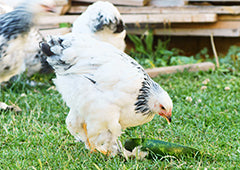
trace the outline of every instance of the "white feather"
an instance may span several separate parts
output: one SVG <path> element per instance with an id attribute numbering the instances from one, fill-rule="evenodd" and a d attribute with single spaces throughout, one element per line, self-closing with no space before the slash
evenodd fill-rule
<path id="1" fill-rule="evenodd" d="M 60 38 L 53 38 L 48 43 L 51 47 L 53 54 L 48 58 L 48 62 L 54 67 L 56 74 L 55 82 L 58 91 L 62 94 L 63 99 L 69 107 L 70 111 L 66 119 L 67 127 L 71 133 L 77 139 L 85 142 L 87 148 L 90 148 L 87 144 L 88 137 L 92 147 L 102 152 L 111 151 L 112 155 L 117 154 L 117 139 L 121 134 L 121 130 L 129 127 L 143 124 L 152 120 L 156 112 L 154 106 L 149 114 L 145 115 L 141 113 L 136 113 L 136 108 L 135 104 L 137 100 L 143 82 L 146 79 L 152 83 L 154 82 L 146 75 L 141 66 L 136 63 L 133 59 L 123 52 L 110 44 L 99 41 L 87 35 L 83 34 L 73 35 L 75 34 L 69 34 Z M 157 85 L 159 90 L 151 89 L 148 97 L 158 105 L 160 100 L 164 100 L 167 103 L 172 103 L 171 99 L 161 87 Z M 87 125 L 88 136 L 86 136 L 82 127 L 85 122 Z M 63 44 L 69 44 L 65 47 Z"/>
<path id="2" fill-rule="evenodd" d="M 122 18 L 119 12 L 115 6 L 109 2 L 97 1 L 88 7 L 86 11 L 79 16 L 75 22 L 74 20 L 72 31 L 74 33 L 81 33 L 88 34 L 99 40 L 107 42 L 113 45 L 119 49 L 123 51 L 125 51 L 124 50 L 126 46 L 125 42 L 126 30 L 121 31 L 123 32 L 117 33 L 113 33 L 113 30 L 109 28 L 111 24 L 117 23 L 116 22 L 116 20 L 120 21 L 121 20 L 122 22 Z M 105 20 L 109 27 L 105 26 L 102 30 L 96 31 L 95 32 L 95 28 L 99 23 L 99 13 L 102 17 L 102 20 Z"/>
<path id="3" fill-rule="evenodd" d="M 8 34 L 12 34 L 14 33 L 5 31 L 0 37 L 0 44 L 2 47 L 0 55 L 0 83 L 4 81 L 8 81 L 11 77 L 21 73 L 27 69 L 28 71 L 28 75 L 31 75 L 41 69 L 41 63 L 40 56 L 38 59 L 36 56 L 39 51 L 39 43 L 42 39 L 38 32 L 37 32 L 35 28 L 31 28 L 30 31 L 24 31 L 16 33 L 16 38 L 6 38 Z M 9 1 L 9 4 L 13 6 L 23 3 L 22 6 L 24 7 L 23 10 L 32 13 L 33 18 L 29 22 L 33 23 L 35 20 L 34 18 L 45 10 L 40 6 L 43 4 L 47 6 L 49 5 L 49 9 L 53 5 L 53 1 L 51 0 L 47 2 L 44 0 L 25 0 L 23 1 L 19 1 L 14 3 L 10 3 L 13 1 Z M 1 1 L 0 8 L 3 13 L 7 13 L 13 11 L 12 13 L 9 13 L 7 19 L 0 21 L 4 23 L 4 27 L 8 28 L 8 27 L 12 29 L 13 27 L 20 28 L 19 24 L 20 26 L 22 23 L 22 27 L 28 27 L 23 24 L 24 18 L 22 18 L 22 21 L 14 22 L 15 26 L 8 23 L 13 23 L 15 16 L 23 14 L 18 14 L 12 7 L 5 4 Z M 5 17 L 2 14 L 0 17 Z"/>

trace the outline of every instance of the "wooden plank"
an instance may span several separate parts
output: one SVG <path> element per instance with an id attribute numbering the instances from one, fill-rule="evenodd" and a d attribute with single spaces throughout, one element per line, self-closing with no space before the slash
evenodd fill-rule
<path id="1" fill-rule="evenodd" d="M 68 4 L 68 0 L 54 0 L 56 6 L 60 6 L 67 5 Z"/>
<path id="2" fill-rule="evenodd" d="M 169 29 L 178 28 L 178 29 L 182 28 L 199 29 L 236 29 L 240 28 L 240 21 L 217 21 L 219 22 L 211 23 L 186 23 L 188 24 L 180 23 L 173 23 L 169 25 L 167 24 L 141 24 L 139 28 L 147 28 L 151 29 L 158 28 L 164 28 Z M 135 26 L 131 25 L 127 25 L 128 28 L 132 28 Z"/>
<path id="3" fill-rule="evenodd" d="M 121 14 L 190 14 L 188 13 L 195 14 L 212 14 L 210 13 L 217 14 L 240 14 L 240 6 L 196 6 L 186 5 L 188 6 L 178 7 L 157 7 L 149 6 L 139 7 L 117 6 L 118 9 Z M 83 12 L 87 9 L 87 6 L 72 6 L 70 10 L 67 12 L 72 13 L 77 13 L 79 14 Z"/>
<path id="4" fill-rule="evenodd" d="M 238 15 L 219 15 L 218 20 L 221 21 L 240 21 L 240 16 Z"/>
<path id="5" fill-rule="evenodd" d="M 171 24 L 171 28 L 183 28 L 200 29 L 236 29 L 240 28 L 240 21 L 219 21 L 215 23 L 202 23 L 198 24 L 200 23 L 186 24 L 188 25 L 184 24 Z"/>
<path id="6" fill-rule="evenodd" d="M 179 72 L 183 72 L 184 70 L 188 70 L 190 72 L 204 71 L 215 70 L 215 65 L 211 62 L 202 62 L 204 63 L 190 64 L 174 66 L 162 67 L 150 69 L 146 69 L 146 71 L 149 75 L 151 77 L 155 77 L 162 74 L 171 74 Z"/>
<path id="7" fill-rule="evenodd" d="M 155 34 L 158 35 L 166 35 L 187 36 L 210 36 L 212 33 L 214 36 L 231 37 L 239 37 L 240 21 L 219 21 L 215 23 L 196 23 L 186 24 L 178 23 L 174 24 L 174 23 L 169 26 L 167 25 L 141 25 L 141 28 L 138 28 L 131 25 L 127 25 L 127 31 L 128 33 L 137 34 L 142 34 L 147 30 L 144 28 L 153 29 Z"/>
<path id="8" fill-rule="evenodd" d="M 52 36 L 57 35 L 63 35 L 68 33 L 72 30 L 69 28 L 56 28 L 58 29 L 54 29 L 40 30 L 42 29 L 39 30 L 42 36 L 46 38 L 50 35 L 54 35 Z"/>
<path id="9" fill-rule="evenodd" d="M 143 6 L 149 3 L 150 0 L 107 0 L 110 2 L 114 4 L 121 5 L 137 6 Z M 99 0 L 73 0 L 73 2 L 83 2 L 92 3 L 97 1 Z"/>
<path id="10" fill-rule="evenodd" d="M 162 35 L 181 36 L 209 36 L 211 35 L 221 37 L 240 37 L 240 29 L 200 29 L 182 28 L 172 28 L 170 29 L 153 29 L 154 36 L 155 35 Z M 127 28 L 127 33 L 130 34 L 137 34 L 141 35 L 145 33 L 148 30 L 144 29 L 132 28 Z"/>
<path id="11" fill-rule="evenodd" d="M 210 22 L 216 22 L 217 20 L 217 15 L 215 14 L 140 14 L 136 15 L 122 15 L 123 20 L 126 24 L 135 23 L 149 23 L 147 24 L 156 23 L 191 23 L 198 22 L 196 23 L 205 22 L 203 23 Z"/>
<path id="12" fill-rule="evenodd" d="M 217 18 L 216 14 L 167 14 L 149 14 L 145 15 L 141 14 L 143 15 L 122 15 L 123 19 L 126 24 L 133 24 L 138 23 L 136 24 L 143 23 L 185 23 L 204 22 L 214 22 L 218 19 Z M 40 17 L 38 22 L 40 26 L 46 26 L 57 25 L 60 23 L 72 23 L 76 20 L 79 15 L 64 15 L 62 16 L 42 16 Z"/>
<path id="13" fill-rule="evenodd" d="M 150 6 L 154 6 L 161 7 L 166 6 L 164 7 L 169 6 L 184 6 L 186 4 L 186 0 L 151 0 L 149 3 Z"/>
<path id="14" fill-rule="evenodd" d="M 60 23 L 72 23 L 76 20 L 79 15 L 65 15 L 61 16 L 43 16 L 39 17 L 39 18 L 38 22 L 40 26 L 47 25 L 58 25 Z"/>

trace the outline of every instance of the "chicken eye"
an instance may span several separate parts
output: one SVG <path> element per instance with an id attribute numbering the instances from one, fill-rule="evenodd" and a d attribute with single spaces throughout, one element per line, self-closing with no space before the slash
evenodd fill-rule
<path id="1" fill-rule="evenodd" d="M 166 110 L 164 106 L 160 105 L 160 106 L 162 110 Z"/>

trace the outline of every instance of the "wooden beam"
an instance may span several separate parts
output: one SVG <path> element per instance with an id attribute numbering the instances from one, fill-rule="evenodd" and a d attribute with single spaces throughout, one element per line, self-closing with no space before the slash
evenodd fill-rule
<path id="1" fill-rule="evenodd" d="M 123 19 L 126 24 L 132 24 L 139 23 L 137 24 L 144 23 L 184 23 L 205 22 L 203 23 L 210 22 L 214 22 L 218 19 L 217 18 L 216 14 L 167 14 L 148 14 L 144 15 L 122 15 Z M 79 15 L 64 15 L 62 16 L 44 16 L 40 17 L 38 22 L 40 26 L 46 27 L 48 26 L 52 28 L 53 24 L 55 26 L 54 27 L 60 23 L 72 23 L 76 20 Z"/>
<path id="2" fill-rule="evenodd" d="M 152 25 L 150 24 L 142 25 L 139 28 L 133 25 L 127 25 L 126 29 L 128 33 L 135 34 L 142 34 L 148 29 L 153 29 L 155 34 L 158 35 L 166 35 L 187 36 L 209 36 L 212 34 L 214 35 L 212 36 L 232 37 L 239 37 L 240 35 L 240 21 L 219 21 L 215 23 L 189 23 L 185 24 L 181 23 L 177 23 L 168 25 L 162 25 L 156 24 L 158 25 Z"/>
<path id="3" fill-rule="evenodd" d="M 149 3 L 150 6 L 156 6 L 160 7 L 167 6 L 184 6 L 186 4 L 186 0 L 151 0 Z"/>
<path id="4" fill-rule="evenodd" d="M 162 35 L 181 36 L 211 36 L 211 33 L 213 36 L 226 37 L 240 37 L 240 29 L 206 29 L 188 28 L 173 28 L 169 29 L 153 29 L 154 36 L 155 35 Z M 145 33 L 147 29 L 129 28 L 127 28 L 127 33 L 130 34 L 137 34 L 141 35 Z"/>
<path id="5" fill-rule="evenodd" d="M 51 29 L 43 30 L 39 30 L 42 36 L 46 38 L 50 35 L 54 35 L 52 36 L 57 35 L 63 35 L 68 33 L 72 30 L 69 28 L 59 28 L 55 29 Z"/>
<path id="6" fill-rule="evenodd" d="M 149 3 L 150 0 L 107 0 L 110 2 L 114 4 L 121 5 L 137 6 L 143 6 Z M 73 2 L 83 2 L 92 3 L 97 1 L 99 0 L 73 0 Z"/>
<path id="7" fill-rule="evenodd" d="M 147 23 L 148 27 L 153 29 L 156 35 L 165 35 L 186 36 L 209 36 L 213 33 L 213 36 L 232 37 L 240 37 L 240 21 L 220 21 L 212 23 L 190 23 L 193 21 L 200 21 L 198 20 L 192 20 L 191 15 L 170 15 L 160 14 L 162 15 L 123 15 L 123 19 L 125 20 L 127 27 L 127 32 L 133 34 L 141 34 L 146 31 L 145 27 L 139 28 L 131 24 Z M 76 20 L 79 15 L 66 15 L 62 16 L 45 16 L 40 18 L 40 23 L 39 27 L 42 29 L 53 28 L 58 28 L 60 23 L 72 23 Z M 163 28 L 163 24 L 161 27 L 157 26 L 153 27 L 148 23 L 165 23 L 173 23 L 168 26 L 171 28 Z M 182 22 L 186 22 L 188 24 L 183 24 Z M 198 18 L 203 19 L 202 16 Z M 165 15 L 168 18 L 164 18 Z"/>
<path id="8" fill-rule="evenodd" d="M 61 16 L 43 16 L 39 17 L 39 18 L 38 22 L 40 26 L 46 25 L 44 26 L 50 25 L 48 26 L 53 25 L 58 25 L 60 23 L 72 23 L 76 20 L 79 15 L 65 15 Z"/>
<path id="9" fill-rule="evenodd" d="M 240 21 L 240 16 L 238 15 L 219 15 L 218 20 L 221 21 Z"/>
<path id="10" fill-rule="evenodd" d="M 54 0 L 56 6 L 60 6 L 67 5 L 68 4 L 68 0 Z"/>
<path id="11" fill-rule="evenodd" d="M 149 6 L 139 7 L 117 6 L 118 9 L 121 14 L 190 14 L 216 14 L 240 14 L 240 6 L 196 6 L 186 5 L 188 6 L 178 7 L 157 7 Z M 70 10 L 67 12 L 72 13 L 77 13 L 79 14 L 83 12 L 87 9 L 87 6 L 72 6 Z"/>
<path id="12" fill-rule="evenodd" d="M 179 72 L 183 72 L 184 70 L 188 70 L 190 72 L 204 71 L 215 70 L 215 65 L 213 63 L 209 62 L 202 62 L 204 63 L 190 64 L 174 66 L 162 67 L 150 69 L 146 69 L 146 71 L 149 75 L 151 77 L 155 77 L 162 74 L 171 74 Z"/>
<path id="13" fill-rule="evenodd" d="M 238 21 L 220 21 L 213 23 L 200 23 L 184 24 L 179 23 L 177 24 L 172 24 L 171 23 L 170 28 L 183 28 L 200 29 L 236 29 L 240 28 L 240 20 Z"/>
<path id="14" fill-rule="evenodd" d="M 217 20 L 217 15 L 215 14 L 140 14 L 138 15 L 122 15 L 123 19 L 123 20 L 126 24 L 135 23 L 149 23 L 147 24 L 156 23 L 196 23 L 205 22 L 203 23 L 212 22 L 216 22 Z"/>

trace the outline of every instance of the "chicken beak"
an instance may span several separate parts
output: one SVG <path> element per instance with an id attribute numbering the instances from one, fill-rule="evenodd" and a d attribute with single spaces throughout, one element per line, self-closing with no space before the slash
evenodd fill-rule
<path id="1" fill-rule="evenodd" d="M 166 112 L 159 113 L 159 115 L 163 117 L 167 120 L 168 124 L 172 123 L 171 122 L 171 110 L 168 115 Z"/>
<path id="2" fill-rule="evenodd" d="M 169 125 L 171 122 L 171 117 L 169 116 L 167 116 L 165 117 Z"/>
<path id="3" fill-rule="evenodd" d="M 172 123 L 171 122 L 171 116 L 167 116 L 163 114 L 161 114 L 159 115 L 163 117 L 167 120 L 168 124 Z"/>

